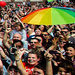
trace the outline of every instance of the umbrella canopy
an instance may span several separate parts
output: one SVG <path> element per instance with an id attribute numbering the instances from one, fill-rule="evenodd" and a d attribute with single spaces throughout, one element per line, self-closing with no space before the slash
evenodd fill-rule
<path id="1" fill-rule="evenodd" d="M 21 19 L 22 22 L 24 23 L 38 25 L 55 25 L 68 24 L 75 23 L 75 12 L 68 10 L 59 8 L 55 8 L 51 7 L 53 8 L 45 8 L 34 11 L 29 14 Z"/>
<path id="2" fill-rule="evenodd" d="M 58 8 L 70 10 L 75 12 L 75 9 L 66 7 L 56 7 L 54 8 Z"/>
<path id="3" fill-rule="evenodd" d="M 52 2 L 54 0 L 47 0 L 48 2 Z"/>

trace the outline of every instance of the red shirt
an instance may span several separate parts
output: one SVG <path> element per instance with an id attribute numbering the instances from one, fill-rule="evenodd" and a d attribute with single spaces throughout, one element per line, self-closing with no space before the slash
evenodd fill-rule
<path id="1" fill-rule="evenodd" d="M 24 67 L 26 71 L 27 73 L 28 71 L 28 75 L 32 75 L 32 74 L 34 67 L 35 66 L 31 66 L 29 65 L 25 62 L 23 62 Z"/>

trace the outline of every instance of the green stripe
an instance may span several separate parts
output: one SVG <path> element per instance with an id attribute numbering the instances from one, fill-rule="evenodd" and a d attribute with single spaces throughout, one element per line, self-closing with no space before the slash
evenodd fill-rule
<path id="1" fill-rule="evenodd" d="M 75 23 L 75 13 L 71 11 L 63 9 L 53 8 L 52 9 L 52 23 L 53 25 L 57 23 L 58 24 L 64 24 Z"/>

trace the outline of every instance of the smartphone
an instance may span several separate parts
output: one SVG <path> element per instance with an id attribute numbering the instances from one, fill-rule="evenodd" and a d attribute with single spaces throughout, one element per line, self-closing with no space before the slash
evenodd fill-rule
<path id="1" fill-rule="evenodd" d="M 56 51 L 52 51 L 54 50 L 50 51 L 50 54 L 58 54 L 58 52 Z"/>
<path id="2" fill-rule="evenodd" d="M 14 53 L 18 50 L 17 49 L 16 47 L 12 47 L 12 49 L 11 53 L 15 54 Z"/>

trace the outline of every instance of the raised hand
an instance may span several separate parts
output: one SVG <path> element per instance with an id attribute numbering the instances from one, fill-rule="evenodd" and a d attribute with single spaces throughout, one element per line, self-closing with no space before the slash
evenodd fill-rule
<path id="1" fill-rule="evenodd" d="M 7 33 L 9 33 L 11 30 L 11 28 L 8 28 L 4 31 Z"/>
<path id="2" fill-rule="evenodd" d="M 51 61 L 53 57 L 48 51 L 47 51 L 46 50 L 44 55 L 46 59 L 46 61 Z"/>
<path id="3" fill-rule="evenodd" d="M 15 60 L 20 60 L 22 57 L 24 53 L 29 53 L 23 48 L 20 49 L 14 52 L 16 53 L 14 54 L 15 56 Z"/>

